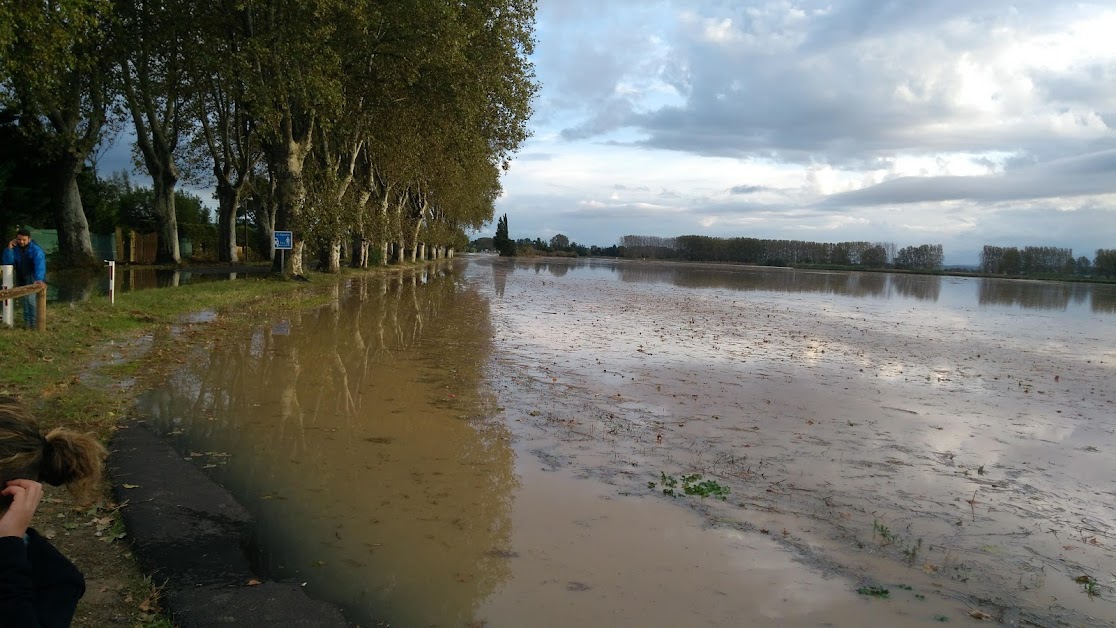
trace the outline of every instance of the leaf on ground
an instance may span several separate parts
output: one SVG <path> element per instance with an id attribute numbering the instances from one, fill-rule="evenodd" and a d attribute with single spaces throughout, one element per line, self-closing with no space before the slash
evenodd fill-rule
<path id="1" fill-rule="evenodd" d="M 141 487 L 139 486 L 141 485 L 124 483 L 125 484 L 122 484 L 123 488 L 128 489 L 133 489 Z"/>
<path id="2" fill-rule="evenodd" d="M 150 612 L 152 607 L 152 602 L 151 598 L 148 598 L 139 604 L 138 609 L 143 612 Z"/>
<path id="3" fill-rule="evenodd" d="M 247 586 L 258 586 L 262 584 L 260 580 L 253 578 L 254 579 L 250 579 L 247 583 Z"/>
<path id="4" fill-rule="evenodd" d="M 994 618 L 990 615 L 982 611 L 974 609 L 970 611 L 969 615 L 973 618 L 979 620 L 991 620 Z"/>

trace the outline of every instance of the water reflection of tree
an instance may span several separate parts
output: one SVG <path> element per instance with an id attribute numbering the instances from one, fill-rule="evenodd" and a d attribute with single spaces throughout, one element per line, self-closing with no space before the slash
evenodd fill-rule
<path id="1" fill-rule="evenodd" d="M 141 406 L 166 432 L 179 431 L 184 452 L 196 451 L 257 516 L 264 549 L 259 560 L 276 575 L 304 578 L 312 568 L 316 594 L 339 601 L 367 620 L 381 612 L 402 625 L 437 623 L 461 625 L 511 572 L 501 552 L 510 544 L 510 498 L 516 482 L 506 427 L 483 420 L 492 401 L 483 388 L 483 369 L 492 348 L 487 304 L 476 291 L 462 289 L 445 269 L 428 275 L 407 272 L 339 287 L 328 306 L 291 316 L 289 337 L 268 326 L 195 355 L 191 366 L 142 399 Z"/>
<path id="2" fill-rule="evenodd" d="M 545 266 L 548 271 L 555 277 L 561 277 L 566 275 L 570 269 L 570 265 L 567 263 L 547 263 Z"/>
<path id="3" fill-rule="evenodd" d="M 697 266 L 618 264 L 613 266 L 622 281 L 640 283 L 665 283 L 688 288 L 716 288 L 740 291 L 797 292 L 832 294 L 860 297 L 882 297 L 888 294 L 889 286 L 898 276 L 882 273 L 832 272 L 802 271 L 779 269 Z M 933 294 L 936 300 L 940 283 L 935 283 L 932 288 L 928 284 L 923 294 Z M 928 277 L 925 279 L 940 282 L 940 278 Z M 915 291 L 909 283 L 905 289 Z"/>
<path id="4" fill-rule="evenodd" d="M 501 264 L 493 264 L 494 287 L 496 295 L 500 297 L 504 296 L 506 286 L 507 276 L 514 272 L 514 265 L 505 263 Z"/>
<path id="5" fill-rule="evenodd" d="M 896 292 L 906 297 L 915 299 L 935 302 L 939 299 L 941 287 L 942 278 L 938 276 L 928 276 L 896 274 L 891 276 L 891 285 Z"/>
<path id="6" fill-rule="evenodd" d="M 989 279 L 980 279 L 979 284 L 979 305 L 1001 305 L 1016 306 L 1027 309 L 1052 309 L 1065 310 L 1069 304 L 1082 305 L 1093 291 L 1093 285 L 1081 283 Z"/>
<path id="7" fill-rule="evenodd" d="M 1101 313 L 1116 313 L 1116 286 L 1107 285 L 1109 286 L 1095 286 L 1091 294 L 1091 311 Z"/>

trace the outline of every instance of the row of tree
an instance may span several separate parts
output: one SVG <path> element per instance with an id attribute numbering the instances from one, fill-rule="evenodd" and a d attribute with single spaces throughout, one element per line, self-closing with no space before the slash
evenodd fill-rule
<path id="1" fill-rule="evenodd" d="M 942 245 L 911 246 L 898 250 L 894 243 L 858 241 L 831 243 L 738 237 L 726 238 L 692 235 L 669 238 L 654 236 L 627 235 L 620 238 L 619 243 L 622 256 L 631 258 L 674 259 L 741 263 L 780 266 L 794 264 L 826 264 L 875 268 L 894 267 L 921 270 L 941 270 L 943 263 Z"/>
<path id="2" fill-rule="evenodd" d="M 533 48 L 535 0 L 199 0 L 193 3 L 158 0 L 55 0 L 48 3 L 0 2 L 0 106 L 5 120 L 28 142 L 47 174 L 52 226 L 59 230 L 60 255 L 72 265 L 93 263 L 89 226 L 77 180 L 89 160 L 122 125 L 130 126 L 137 161 L 152 179 L 160 261 L 179 262 L 175 187 L 184 178 L 214 184 L 218 203 L 219 258 L 236 262 L 235 226 L 238 211 L 250 212 L 259 228 L 294 230 L 296 246 L 287 271 L 299 274 L 307 242 L 325 252 L 330 269 L 338 269 L 343 241 L 350 242 L 353 266 L 367 265 L 372 242 L 382 247 L 381 260 L 393 246 L 396 258 L 424 256 L 427 243 L 439 251 L 467 243 L 464 233 L 491 220 L 501 172 L 527 135 L 526 123 L 537 86 L 528 56 Z"/>
<path id="3" fill-rule="evenodd" d="M 1072 248 L 1027 246 L 1023 248 L 985 245 L 982 250 L 980 258 L 980 271 L 990 274 L 1017 275 L 1064 275 L 1116 277 L 1116 249 L 1098 249 L 1092 261 L 1086 255 L 1074 258 Z"/>

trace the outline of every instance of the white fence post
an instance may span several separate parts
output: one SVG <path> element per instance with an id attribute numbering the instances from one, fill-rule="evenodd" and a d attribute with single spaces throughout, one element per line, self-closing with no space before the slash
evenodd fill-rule
<path id="1" fill-rule="evenodd" d="M 105 260 L 109 269 L 109 282 L 108 295 L 110 299 L 110 304 L 114 304 L 115 290 L 115 261 L 111 260 Z"/>
<path id="2" fill-rule="evenodd" d="M 9 289 L 14 288 L 14 266 L 10 265 L 2 265 L 0 268 L 0 289 Z M 10 328 L 14 326 L 14 299 L 2 300 L 2 324 Z"/>

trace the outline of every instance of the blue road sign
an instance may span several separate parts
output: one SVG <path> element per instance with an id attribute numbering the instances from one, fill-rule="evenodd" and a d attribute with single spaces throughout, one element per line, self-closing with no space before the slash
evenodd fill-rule
<path id="1" fill-rule="evenodd" d="M 274 244 L 276 250 L 289 250 L 293 249 L 293 235 L 292 231 L 274 231 Z"/>

